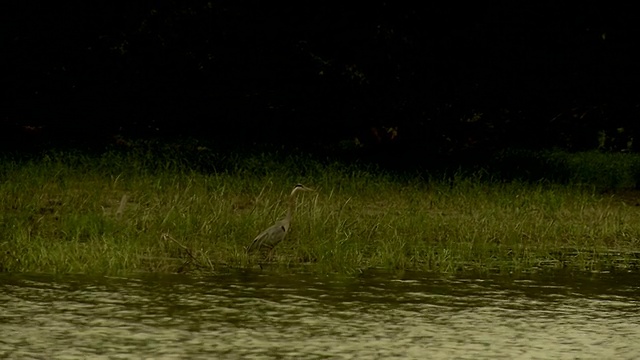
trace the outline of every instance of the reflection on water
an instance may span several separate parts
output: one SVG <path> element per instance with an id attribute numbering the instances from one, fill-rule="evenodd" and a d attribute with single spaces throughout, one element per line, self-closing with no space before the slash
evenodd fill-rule
<path id="1" fill-rule="evenodd" d="M 0 275 L 0 357 L 64 359 L 137 358 L 169 359 L 254 358 L 395 358 L 409 359 L 469 358 L 581 358 L 640 359 L 640 276 L 633 274 L 580 275 L 559 273 L 527 279 L 496 278 L 437 278 L 418 273 L 391 276 L 372 274 L 343 278 L 245 271 L 209 277 L 151 276 L 131 278 L 100 278 L 81 276 Z"/>

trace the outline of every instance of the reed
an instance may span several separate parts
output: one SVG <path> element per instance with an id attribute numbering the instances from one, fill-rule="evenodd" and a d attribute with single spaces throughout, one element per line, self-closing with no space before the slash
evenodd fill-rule
<path id="1" fill-rule="evenodd" d="M 216 271 L 229 267 L 305 268 L 310 271 L 351 273 L 371 268 L 424 270 L 449 273 L 463 271 L 532 271 L 545 267 L 572 267 L 585 270 L 636 267 L 640 241 L 640 218 L 635 191 L 605 191 L 582 178 L 561 183 L 487 180 L 470 175 L 439 178 L 393 175 L 370 166 L 342 164 L 299 156 L 264 155 L 239 157 L 222 156 L 203 150 L 198 162 L 184 160 L 180 149 L 161 156 L 147 151 L 111 152 L 93 156 L 76 153 L 51 153 L 32 160 L 3 159 L 1 163 L 0 202 L 0 271 L 19 272 L 103 273 Z M 261 256 L 248 256 L 244 249 L 258 233 L 285 214 L 287 194 L 298 181 L 318 191 L 299 195 L 291 231 L 267 263 Z M 607 180 L 611 183 L 627 184 L 630 180 Z"/>

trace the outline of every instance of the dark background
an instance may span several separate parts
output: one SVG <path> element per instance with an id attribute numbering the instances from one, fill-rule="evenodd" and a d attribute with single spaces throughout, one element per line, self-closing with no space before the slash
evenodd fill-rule
<path id="1" fill-rule="evenodd" d="M 640 28 L 634 3 L 539 1 L 438 2 L 297 2 L 176 0 L 172 1 L 133 1 L 125 4 L 109 1 L 5 1 L 1 24 L 3 96 L 0 117 L 2 149 L 23 151 L 56 146 L 97 147 L 110 145 L 116 137 L 165 139 L 198 138 L 227 150 L 250 145 L 319 151 L 365 152 L 372 156 L 402 156 L 484 153 L 506 148 L 629 151 L 640 150 L 639 131 Z"/>

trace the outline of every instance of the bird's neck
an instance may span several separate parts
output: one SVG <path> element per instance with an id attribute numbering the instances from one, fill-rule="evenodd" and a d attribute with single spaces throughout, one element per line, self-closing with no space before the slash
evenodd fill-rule
<path id="1" fill-rule="evenodd" d="M 294 194 L 292 194 L 289 199 L 288 209 L 287 212 L 286 219 L 290 221 L 292 218 L 294 209 L 296 205 L 296 198 Z"/>

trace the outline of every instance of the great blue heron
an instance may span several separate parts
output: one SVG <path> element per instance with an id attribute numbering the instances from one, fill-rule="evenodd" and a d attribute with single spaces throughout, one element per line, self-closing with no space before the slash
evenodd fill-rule
<path id="1" fill-rule="evenodd" d="M 254 250 L 271 250 L 279 243 L 283 240 L 289 229 L 296 202 L 295 194 L 300 191 L 314 191 L 298 183 L 293 189 L 290 195 L 287 214 L 285 218 L 276 222 L 276 223 L 265 230 L 258 235 L 256 237 L 246 250 L 250 252 Z"/>

